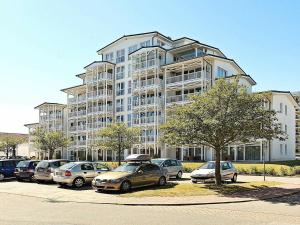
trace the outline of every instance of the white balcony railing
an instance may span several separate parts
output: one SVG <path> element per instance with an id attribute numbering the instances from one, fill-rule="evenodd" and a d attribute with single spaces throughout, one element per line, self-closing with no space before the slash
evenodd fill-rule
<path id="1" fill-rule="evenodd" d="M 103 80 L 112 80 L 113 78 L 112 74 L 110 73 L 101 72 L 103 73 L 99 73 L 93 76 L 94 77 L 88 76 L 86 79 L 86 83 L 90 83 L 97 82 Z"/>
<path id="2" fill-rule="evenodd" d="M 197 79 L 201 79 L 202 77 L 202 73 L 200 72 L 194 72 L 192 73 L 185 74 L 183 75 L 184 76 L 180 75 L 169 77 L 167 78 L 166 81 L 167 84 L 171 84 L 179 82 L 192 80 Z"/>

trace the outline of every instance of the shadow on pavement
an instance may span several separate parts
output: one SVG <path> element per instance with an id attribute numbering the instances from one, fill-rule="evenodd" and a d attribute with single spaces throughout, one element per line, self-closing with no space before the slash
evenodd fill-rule
<path id="1" fill-rule="evenodd" d="M 225 197 L 236 198 L 252 198 L 258 200 L 275 203 L 285 203 L 291 205 L 300 205 L 300 188 L 290 188 L 288 189 L 280 187 L 274 187 L 262 186 L 250 185 L 249 187 L 245 187 L 236 185 L 223 185 L 219 187 L 213 184 L 206 184 L 205 187 L 211 189 L 215 191 L 220 195 Z"/>

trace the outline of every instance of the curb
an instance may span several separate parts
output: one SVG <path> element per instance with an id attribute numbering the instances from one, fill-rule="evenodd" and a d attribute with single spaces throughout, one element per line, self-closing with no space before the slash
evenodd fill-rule
<path id="1" fill-rule="evenodd" d="M 88 204 L 103 205 L 107 205 L 128 206 L 185 206 L 206 205 L 213 205 L 224 204 L 241 203 L 252 202 L 266 200 L 279 198 L 289 196 L 300 193 L 300 190 L 296 191 L 295 191 L 285 194 L 279 195 L 258 199 L 239 200 L 231 201 L 210 202 L 202 202 L 182 203 L 127 203 L 107 202 L 95 202 L 75 201 L 69 200 L 71 201 L 65 200 L 57 200 L 45 197 L 43 197 L 28 195 L 19 194 L 4 192 L 0 192 L 0 193 L 19 196 L 37 198 L 47 200 L 48 202 L 55 203 L 79 203 Z"/>

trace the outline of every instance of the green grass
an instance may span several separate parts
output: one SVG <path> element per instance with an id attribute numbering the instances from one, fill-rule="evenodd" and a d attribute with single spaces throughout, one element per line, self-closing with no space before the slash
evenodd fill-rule
<path id="1" fill-rule="evenodd" d="M 292 176 L 300 174 L 300 160 L 295 160 L 291 161 L 283 161 L 266 163 L 266 174 L 272 176 Z M 239 174 L 259 175 L 263 175 L 263 164 L 261 163 L 234 163 L 234 164 L 237 169 Z M 199 167 L 205 163 L 203 162 L 183 162 L 184 172 L 191 172 Z M 108 167 L 112 169 L 117 167 L 119 163 L 115 162 L 105 162 L 105 163 Z"/>
<path id="2" fill-rule="evenodd" d="M 279 182 L 251 182 L 247 183 L 241 183 L 229 184 L 223 185 L 219 187 L 213 184 L 200 184 L 182 183 L 176 184 L 178 183 L 169 183 L 163 187 L 156 187 L 144 189 L 138 189 L 133 192 L 128 193 L 120 195 L 123 197 L 172 197 L 195 196 L 220 195 L 230 195 L 239 193 L 244 192 L 251 193 L 248 191 L 253 191 L 260 190 L 276 186 L 280 184 Z"/>

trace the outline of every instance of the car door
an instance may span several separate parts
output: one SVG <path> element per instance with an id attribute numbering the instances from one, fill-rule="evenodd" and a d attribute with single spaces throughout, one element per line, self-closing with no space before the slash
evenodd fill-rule
<path id="1" fill-rule="evenodd" d="M 166 160 L 163 164 L 163 168 L 167 170 L 168 175 L 172 175 L 171 160 Z"/>
<path id="2" fill-rule="evenodd" d="M 159 174 L 160 170 L 159 167 L 156 165 L 150 164 L 146 164 L 144 168 L 144 174 L 145 178 L 144 185 L 150 185 L 158 182 L 160 173 Z"/>
<path id="3" fill-rule="evenodd" d="M 82 164 L 81 165 L 81 171 L 86 181 L 88 182 L 92 181 L 92 180 L 95 176 L 95 171 L 94 167 L 92 163 L 84 163 Z"/>
<path id="4" fill-rule="evenodd" d="M 171 160 L 171 166 L 170 167 L 171 173 L 173 176 L 177 175 L 177 174 L 179 170 L 178 167 L 179 169 L 177 162 L 177 160 Z"/>
<path id="5" fill-rule="evenodd" d="M 228 163 L 227 162 L 223 162 L 225 163 L 222 163 L 222 168 L 221 166 L 222 173 L 221 173 L 223 181 L 224 180 L 226 180 L 230 178 L 232 173 L 230 169 L 230 167 Z"/>

